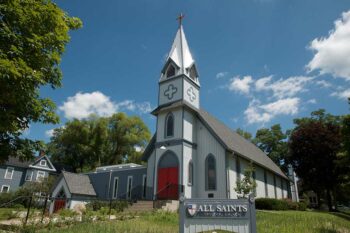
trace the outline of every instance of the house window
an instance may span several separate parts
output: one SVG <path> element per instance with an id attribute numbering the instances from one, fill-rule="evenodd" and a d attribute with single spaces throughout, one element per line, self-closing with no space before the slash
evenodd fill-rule
<path id="1" fill-rule="evenodd" d="M 167 79 L 169 77 L 171 77 L 175 75 L 175 73 L 176 70 L 174 66 L 170 64 L 168 67 L 167 72 L 166 70 L 166 75 Z"/>
<path id="2" fill-rule="evenodd" d="M 132 186 L 133 178 L 132 176 L 128 176 L 127 189 L 127 199 L 131 199 L 132 195 Z"/>
<path id="3" fill-rule="evenodd" d="M 193 185 L 193 164 L 192 159 L 189 163 L 188 168 L 188 185 Z"/>
<path id="4" fill-rule="evenodd" d="M 33 173 L 33 171 L 31 170 L 27 170 L 26 177 L 25 176 L 25 181 L 32 181 Z"/>
<path id="5" fill-rule="evenodd" d="M 147 179 L 146 175 L 143 175 L 143 193 L 142 197 L 145 198 L 146 198 L 147 188 Z"/>
<path id="6" fill-rule="evenodd" d="M 42 181 L 45 177 L 45 172 L 43 171 L 38 171 L 37 173 L 36 180 L 38 181 Z"/>
<path id="7" fill-rule="evenodd" d="M 41 160 L 40 162 L 40 166 L 47 166 L 47 161 L 45 160 Z"/>
<path id="8" fill-rule="evenodd" d="M 8 193 L 10 190 L 10 186 L 8 185 L 2 185 L 1 189 L 1 193 Z"/>
<path id="9" fill-rule="evenodd" d="M 117 177 L 114 178 L 113 194 L 113 198 L 115 198 L 115 200 L 118 196 L 118 190 L 119 178 Z"/>
<path id="10" fill-rule="evenodd" d="M 174 136 L 174 117 L 172 113 L 170 113 L 166 116 L 166 119 L 165 124 L 166 122 L 165 128 L 166 133 L 165 131 L 165 133 L 166 137 L 170 137 Z"/>
<path id="11" fill-rule="evenodd" d="M 12 167 L 7 167 L 4 178 L 7 179 L 12 179 L 14 171 L 14 168 Z"/>
<path id="12" fill-rule="evenodd" d="M 209 154 L 206 159 L 205 163 L 205 167 L 206 175 L 205 173 L 206 183 L 206 190 L 216 190 L 216 162 L 214 156 L 211 154 Z"/>

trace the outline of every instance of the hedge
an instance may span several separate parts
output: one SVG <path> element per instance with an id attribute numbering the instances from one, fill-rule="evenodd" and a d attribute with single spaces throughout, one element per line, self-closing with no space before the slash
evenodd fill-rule
<path id="1" fill-rule="evenodd" d="M 129 204 L 128 202 L 123 200 L 113 201 L 111 203 L 108 201 L 93 200 L 86 205 L 86 208 L 91 210 L 96 211 L 100 210 L 102 208 L 109 208 L 111 205 L 111 209 L 113 209 L 117 211 L 117 212 L 121 212 L 126 208 L 127 208 Z"/>
<path id="2" fill-rule="evenodd" d="M 305 211 L 307 206 L 306 203 L 302 202 L 293 202 L 289 199 L 283 199 L 265 198 L 257 198 L 255 201 L 256 209 L 269 210 L 296 210 Z"/>

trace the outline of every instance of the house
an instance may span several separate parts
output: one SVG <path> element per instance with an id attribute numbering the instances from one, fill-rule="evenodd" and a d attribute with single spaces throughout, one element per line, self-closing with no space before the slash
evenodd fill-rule
<path id="1" fill-rule="evenodd" d="M 152 114 L 157 117 L 156 126 L 156 132 L 143 154 L 143 160 L 147 162 L 147 190 L 153 190 L 147 194 L 147 199 L 178 199 L 181 193 L 187 198 L 237 198 L 238 194 L 235 190 L 237 180 L 241 179 L 246 168 L 252 163 L 255 168 L 254 177 L 257 184 L 255 192 L 256 197 L 283 198 L 291 197 L 291 188 L 294 184 L 268 156 L 251 142 L 242 137 L 206 111 L 200 105 L 200 81 L 197 67 L 189 48 L 182 25 L 180 25 L 160 76 L 159 82 L 158 105 Z"/>
<path id="2" fill-rule="evenodd" d="M 22 161 L 16 157 L 11 157 L 4 163 L 0 165 L 0 192 L 2 193 L 6 192 L 15 191 L 20 187 L 29 182 L 36 182 L 40 181 L 45 178 L 46 178 L 50 175 L 55 175 L 59 172 L 51 162 L 49 158 L 43 154 L 32 160 L 28 161 Z"/>
<path id="3" fill-rule="evenodd" d="M 146 198 L 146 176 L 147 168 L 144 166 L 132 163 L 125 164 L 97 167 L 94 172 L 79 174 L 67 172 L 62 172 L 52 189 L 52 196 L 53 201 L 50 207 L 50 213 L 55 212 L 62 208 L 68 208 L 73 209 L 77 204 L 86 203 L 92 200 L 96 199 L 104 201 L 124 199 L 125 200 L 138 200 Z"/>

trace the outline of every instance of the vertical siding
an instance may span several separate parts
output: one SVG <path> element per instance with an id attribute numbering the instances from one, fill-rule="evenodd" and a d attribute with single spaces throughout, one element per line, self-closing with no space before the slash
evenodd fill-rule
<path id="1" fill-rule="evenodd" d="M 193 157 L 194 150 L 190 147 L 186 145 L 184 145 L 183 148 L 183 162 L 184 166 L 183 173 L 183 179 L 184 189 L 185 193 L 184 193 L 186 198 L 190 198 L 195 196 L 194 191 L 195 189 L 196 191 L 196 180 L 193 179 L 193 181 L 192 185 L 190 185 L 188 184 L 188 180 L 189 172 L 188 174 L 189 163 L 190 161 Z M 193 162 L 194 168 L 193 166 L 194 172 L 195 174 L 196 170 L 196 166 Z"/>
<path id="2" fill-rule="evenodd" d="M 274 182 L 273 175 L 270 171 L 266 171 L 267 179 L 268 195 L 269 198 L 275 198 Z"/>
<path id="3" fill-rule="evenodd" d="M 225 150 L 202 123 L 198 121 L 197 124 L 197 140 L 198 144 L 196 165 L 197 164 L 196 180 L 198 184 L 197 189 L 199 198 L 208 198 L 208 193 L 214 194 L 214 198 L 226 198 L 226 177 L 225 154 Z M 217 188 L 215 191 L 205 191 L 205 160 L 208 154 L 213 154 L 216 160 L 216 164 Z"/>
<path id="4" fill-rule="evenodd" d="M 147 194 L 146 198 L 148 199 L 152 199 L 153 197 L 153 187 L 155 186 L 154 183 L 155 163 L 155 152 L 154 150 L 148 160 L 147 165 Z"/>
<path id="5" fill-rule="evenodd" d="M 233 199 L 237 198 L 237 194 L 234 189 L 236 186 L 237 177 L 236 164 L 236 156 L 235 156 L 232 154 L 227 154 L 228 170 L 228 178 L 229 186 L 230 198 Z"/>
<path id="6" fill-rule="evenodd" d="M 265 197 L 265 190 L 264 173 L 264 169 L 261 167 L 256 165 L 255 167 L 256 181 L 257 185 L 256 192 L 257 197 L 260 198 Z"/>
<path id="7" fill-rule="evenodd" d="M 195 135 L 196 135 L 194 131 L 195 127 L 195 119 L 193 115 L 189 112 L 185 110 L 184 111 L 184 123 L 183 121 L 184 127 L 183 138 L 191 142 L 197 143 L 196 142 L 196 140 Z"/>
<path id="8" fill-rule="evenodd" d="M 281 177 L 277 176 L 276 177 L 276 185 L 277 197 L 278 199 L 282 199 L 282 192 L 281 181 Z"/>

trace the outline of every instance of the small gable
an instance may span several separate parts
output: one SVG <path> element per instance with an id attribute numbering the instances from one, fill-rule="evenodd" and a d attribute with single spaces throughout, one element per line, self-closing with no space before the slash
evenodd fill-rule
<path id="1" fill-rule="evenodd" d="M 30 166 L 30 167 L 40 169 L 52 171 L 56 171 L 55 167 L 53 165 L 49 159 L 46 155 L 39 156 Z"/>

